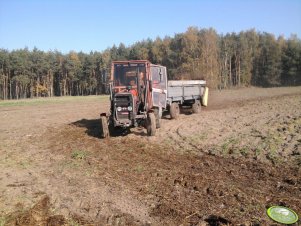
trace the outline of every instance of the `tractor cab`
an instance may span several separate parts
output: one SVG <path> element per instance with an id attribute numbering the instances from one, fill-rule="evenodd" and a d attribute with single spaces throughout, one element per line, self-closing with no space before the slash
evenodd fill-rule
<path id="1" fill-rule="evenodd" d="M 124 93 L 122 94 L 128 93 L 132 94 L 133 98 L 136 99 L 136 106 L 139 102 L 139 106 L 145 102 L 144 98 L 145 94 L 146 78 L 146 66 L 144 62 L 139 63 L 121 62 L 114 62 L 113 65 L 112 82 L 113 80 L 112 89 L 113 93 L 111 94 L 115 95 L 119 93 Z M 139 110 L 143 110 L 143 105 L 142 107 L 141 105 Z"/>
<path id="2" fill-rule="evenodd" d="M 144 61 L 138 62 L 125 62 L 121 61 L 119 62 L 113 62 L 112 67 L 111 82 L 112 80 L 111 89 L 111 113 L 115 115 L 113 122 L 114 126 L 129 127 L 133 125 L 137 126 L 139 121 L 133 120 L 146 112 L 146 86 L 147 82 L 146 75 L 146 63 L 148 63 Z"/>
<path id="3" fill-rule="evenodd" d="M 128 63 L 124 64 L 120 63 L 115 63 L 114 65 L 113 63 L 114 71 L 112 81 L 113 81 L 113 85 L 115 89 L 114 92 L 119 92 L 129 87 L 129 88 L 136 89 L 138 88 L 138 82 L 143 84 L 139 84 L 141 85 L 145 85 L 145 79 L 143 76 L 143 80 L 140 80 L 140 76 L 138 75 L 145 75 L 146 71 L 145 64 L 138 64 Z"/>

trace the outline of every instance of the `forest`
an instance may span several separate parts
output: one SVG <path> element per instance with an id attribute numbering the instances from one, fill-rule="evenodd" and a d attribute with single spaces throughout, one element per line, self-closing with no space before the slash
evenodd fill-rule
<path id="1" fill-rule="evenodd" d="M 276 37 L 272 34 L 265 32 L 259 32 L 253 29 L 236 33 L 218 34 L 213 28 L 205 29 L 194 27 L 189 27 L 186 32 L 176 34 L 172 37 L 167 36 L 163 38 L 148 39 L 137 42 L 127 47 L 122 43 L 100 52 L 94 51 L 87 53 L 72 51 L 64 54 L 57 50 L 44 52 L 34 47 L 31 51 L 27 48 L 14 50 L 0 49 L 0 100 L 12 99 L 74 95 L 92 95 L 105 94 L 107 90 L 107 80 L 110 73 L 110 65 L 113 60 L 146 59 L 155 64 L 167 66 L 169 79 L 205 79 L 210 87 L 216 89 L 226 89 L 235 87 L 254 86 L 264 87 L 287 86 L 296 86 L 301 85 L 301 41 L 295 34 L 286 39 L 282 36 Z"/>

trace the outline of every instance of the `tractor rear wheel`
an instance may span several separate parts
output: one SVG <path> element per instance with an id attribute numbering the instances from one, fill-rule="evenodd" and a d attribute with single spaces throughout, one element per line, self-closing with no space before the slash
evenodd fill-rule
<path id="1" fill-rule="evenodd" d="M 155 114 L 151 112 L 152 113 L 148 113 L 147 120 L 147 135 L 150 136 L 154 136 L 156 132 L 156 119 Z"/>
<path id="2" fill-rule="evenodd" d="M 101 138 L 106 138 L 110 136 L 108 124 L 107 117 L 105 116 L 101 116 L 100 121 L 100 134 Z"/>
<path id="3" fill-rule="evenodd" d="M 175 102 L 173 103 L 171 103 L 170 108 L 170 113 L 171 119 L 177 119 L 179 115 L 180 111 L 179 104 Z"/>
<path id="4" fill-rule="evenodd" d="M 199 100 L 195 100 L 195 102 L 196 103 L 192 104 L 192 112 L 196 114 L 199 113 L 200 113 L 201 109 L 201 104 Z"/>

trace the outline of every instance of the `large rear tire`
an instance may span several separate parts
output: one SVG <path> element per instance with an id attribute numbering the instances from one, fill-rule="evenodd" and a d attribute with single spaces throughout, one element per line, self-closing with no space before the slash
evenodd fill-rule
<path id="1" fill-rule="evenodd" d="M 156 119 L 155 114 L 151 112 L 152 113 L 148 113 L 147 120 L 147 135 L 150 136 L 154 136 L 156 133 Z"/>
<path id="2" fill-rule="evenodd" d="M 100 134 L 101 138 L 106 138 L 110 136 L 110 134 L 108 124 L 107 117 L 105 116 L 101 116 L 100 121 Z"/>
<path id="3" fill-rule="evenodd" d="M 171 119 L 177 119 L 180 113 L 180 111 L 179 104 L 174 102 L 174 104 L 173 102 L 170 106 L 170 113 Z"/>
<path id="4" fill-rule="evenodd" d="M 201 109 L 201 104 L 199 100 L 195 100 L 195 102 L 192 106 L 192 112 L 196 114 L 200 113 Z"/>

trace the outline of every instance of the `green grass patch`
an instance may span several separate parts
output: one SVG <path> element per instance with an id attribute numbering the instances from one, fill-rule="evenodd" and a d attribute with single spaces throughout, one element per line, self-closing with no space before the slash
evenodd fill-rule
<path id="1" fill-rule="evenodd" d="M 0 103 L 0 107 L 4 107 L 25 106 L 34 106 L 52 104 L 64 104 L 70 102 L 70 103 L 75 102 L 79 102 L 100 101 L 105 101 L 109 100 L 109 96 L 107 95 L 92 95 L 90 96 L 74 96 L 54 97 L 45 97 L 28 99 L 10 100 L 1 100 Z"/>
<path id="2" fill-rule="evenodd" d="M 87 156 L 87 152 L 83 150 L 76 150 L 72 152 L 71 157 L 74 159 L 84 160 Z"/>
<path id="3" fill-rule="evenodd" d="M 19 164 L 22 169 L 29 169 L 32 165 L 31 161 L 27 160 L 22 160 L 24 161 L 20 161 Z"/>
<path id="4" fill-rule="evenodd" d="M 202 142 L 207 139 L 208 135 L 207 133 L 201 133 L 203 134 L 198 134 L 190 136 L 183 138 L 185 139 L 189 142 L 194 143 L 198 143 Z"/>
<path id="5" fill-rule="evenodd" d="M 238 151 L 233 151 L 237 149 L 237 144 L 239 144 L 239 140 L 235 138 L 229 138 L 231 139 L 227 139 L 221 146 L 220 145 L 221 151 L 223 155 L 232 154 Z"/>
<path id="6" fill-rule="evenodd" d="M 247 155 L 248 157 L 249 152 L 249 148 L 245 146 L 243 147 L 238 151 L 242 154 L 240 155 L 242 155 L 246 157 Z"/>
<path id="7" fill-rule="evenodd" d="M 4 226 L 6 223 L 6 218 L 2 216 L 1 218 L 0 216 L 0 226 Z"/>
<path id="8" fill-rule="evenodd" d="M 68 222 L 69 225 L 72 226 L 80 226 L 81 224 L 75 220 L 73 219 L 69 219 Z"/>
<path id="9" fill-rule="evenodd" d="M 295 159 L 296 165 L 300 167 L 301 165 L 301 156 L 297 156 Z"/>
<path id="10" fill-rule="evenodd" d="M 21 169 L 28 169 L 33 166 L 31 165 L 33 164 L 32 160 L 25 158 L 26 157 L 19 158 L 14 155 L 6 153 L 5 152 L 0 160 L 0 164 L 5 167 L 13 167 Z"/>
<path id="11" fill-rule="evenodd" d="M 261 147 L 257 147 L 255 150 L 255 156 L 257 157 L 263 153 L 264 151 Z"/>
<path id="12" fill-rule="evenodd" d="M 134 169 L 134 171 L 138 173 L 142 173 L 144 171 L 144 167 L 141 165 L 137 165 Z"/>

